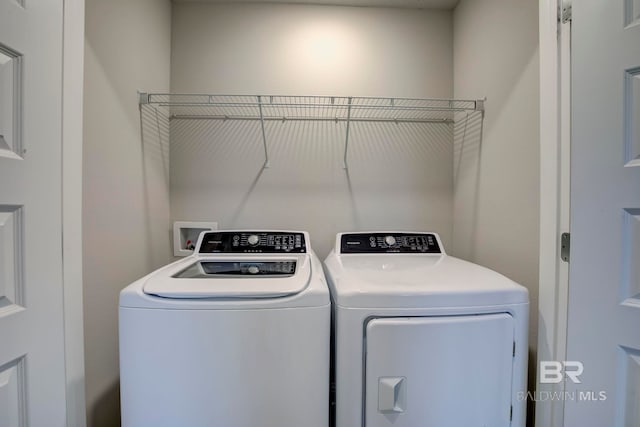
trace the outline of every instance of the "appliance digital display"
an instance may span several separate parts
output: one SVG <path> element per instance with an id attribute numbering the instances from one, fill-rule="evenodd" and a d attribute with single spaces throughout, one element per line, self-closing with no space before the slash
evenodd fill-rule
<path id="1" fill-rule="evenodd" d="M 422 234 L 410 233 L 354 233 L 352 234 L 343 234 L 341 238 L 341 252 L 346 254 L 353 253 L 419 253 L 440 254 L 441 252 L 436 235 L 427 233 Z"/>
<path id="2" fill-rule="evenodd" d="M 240 232 L 209 232 L 205 234 L 198 253 L 298 253 L 306 253 L 306 243 L 304 233 L 288 232 L 259 232 L 244 231 Z"/>

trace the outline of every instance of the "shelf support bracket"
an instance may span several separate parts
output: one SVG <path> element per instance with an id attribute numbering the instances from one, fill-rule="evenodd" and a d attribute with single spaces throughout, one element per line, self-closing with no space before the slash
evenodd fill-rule
<path id="1" fill-rule="evenodd" d="M 261 127 L 263 144 L 265 157 L 265 161 L 263 167 L 264 168 L 269 168 L 269 161 L 266 136 L 264 120 L 262 102 L 262 96 L 257 96 L 259 110 Z"/>
<path id="2" fill-rule="evenodd" d="M 344 164 L 343 168 L 348 171 L 348 158 L 347 160 L 348 152 L 348 148 L 350 132 L 350 123 L 351 115 L 352 101 L 352 97 L 349 97 L 348 100 L 347 121 L 346 124 L 346 136 L 345 143 L 344 158 L 343 160 Z"/>
<path id="3" fill-rule="evenodd" d="M 559 19 L 562 24 L 565 24 L 569 22 L 572 22 L 572 0 L 564 0 L 561 2 L 559 14 Z"/>
<path id="4" fill-rule="evenodd" d="M 139 104 L 142 105 L 149 104 L 149 101 L 150 97 L 149 93 L 138 91 L 139 99 Z"/>

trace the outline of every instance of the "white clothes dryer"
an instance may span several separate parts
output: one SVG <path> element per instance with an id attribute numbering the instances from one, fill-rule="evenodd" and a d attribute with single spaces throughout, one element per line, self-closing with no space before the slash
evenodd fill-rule
<path id="1" fill-rule="evenodd" d="M 440 238 L 436 233 L 378 232 L 338 233 L 335 247 L 324 262 L 334 306 L 335 427 L 460 427 L 481 426 L 504 427 L 525 426 L 526 402 L 520 392 L 526 392 L 528 301 L 527 289 L 489 269 L 446 255 Z"/>
<path id="2" fill-rule="evenodd" d="M 307 232 L 271 231 L 216 231 L 201 233 L 193 255 L 168 265 L 128 286 L 120 294 L 120 358 L 122 427 L 260 427 L 328 427 L 330 318 L 330 298 L 321 263 L 311 249 Z"/>

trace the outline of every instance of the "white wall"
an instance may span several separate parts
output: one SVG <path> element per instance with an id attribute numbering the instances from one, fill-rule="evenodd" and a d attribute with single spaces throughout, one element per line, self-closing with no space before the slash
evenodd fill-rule
<path id="1" fill-rule="evenodd" d="M 449 98 L 452 94 L 452 38 L 451 13 L 447 11 L 431 11 L 280 4 L 239 4 L 217 5 L 201 3 L 175 3 L 173 14 L 173 30 L 171 84 L 174 93 L 325 95 L 420 97 Z"/>
<path id="2" fill-rule="evenodd" d="M 479 137 L 479 120 L 471 120 L 466 132 L 460 127 L 456 128 L 453 254 L 497 270 L 527 287 L 530 291 L 531 309 L 530 348 L 535 351 L 537 340 L 537 319 L 539 224 L 539 79 L 538 39 L 538 2 L 534 0 L 462 0 L 454 12 L 454 97 L 487 97 L 483 141 Z"/>
<path id="3" fill-rule="evenodd" d="M 89 427 L 119 426 L 118 361 L 118 340 L 117 321 L 119 292 L 124 286 L 170 259 L 168 240 L 169 233 L 167 160 L 162 157 L 163 147 L 158 139 L 148 138 L 141 144 L 140 118 L 136 90 L 169 91 L 171 8 L 170 0 L 86 0 L 86 18 L 83 186 L 83 223 L 84 305 L 87 416 Z"/>
<path id="4" fill-rule="evenodd" d="M 262 154 L 259 125 L 255 122 L 212 122 L 175 120 L 171 124 L 171 211 L 173 220 L 214 220 L 223 228 L 242 227 L 293 228 L 310 230 L 315 250 L 323 257 L 328 253 L 336 232 L 355 229 L 428 229 L 440 232 L 447 244 L 451 241 L 452 187 L 452 130 L 449 125 L 381 124 L 358 123 L 351 128 L 349 175 L 341 168 L 345 124 L 301 122 L 268 122 L 267 129 L 272 167 L 261 172 Z M 451 12 L 299 5 L 217 5 L 198 3 L 174 4 L 171 73 L 172 93 L 255 94 L 417 97 L 452 97 L 453 56 Z"/>

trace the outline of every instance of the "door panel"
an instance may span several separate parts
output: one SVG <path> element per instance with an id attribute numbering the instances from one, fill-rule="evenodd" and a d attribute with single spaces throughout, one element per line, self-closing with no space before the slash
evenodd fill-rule
<path id="1" fill-rule="evenodd" d="M 24 358 L 20 358 L 0 367 L 0 426 L 26 426 L 26 408 L 23 396 L 25 392 L 24 367 Z"/>
<path id="2" fill-rule="evenodd" d="M 513 318 L 507 314 L 489 314 L 476 316 L 457 316 L 402 318 L 382 318 L 369 321 L 366 328 L 366 356 L 365 427 L 440 427 L 483 426 L 505 427 L 511 425 L 510 414 L 512 399 L 514 332 Z"/>
<path id="3" fill-rule="evenodd" d="M 22 308 L 23 298 L 22 264 L 23 260 L 22 243 L 23 234 L 22 225 L 22 208 L 18 206 L 6 206 L 0 206 L 0 316 L 8 311 Z"/>
<path id="4" fill-rule="evenodd" d="M 640 209 L 624 209 L 623 227 L 622 234 L 624 246 L 623 247 L 623 267 L 620 299 L 625 305 L 636 306 L 640 306 L 640 261 L 640 228 Z"/>
<path id="5" fill-rule="evenodd" d="M 66 422 L 62 265 L 61 199 L 62 168 L 61 112 L 62 98 L 62 21 L 63 2 L 55 0 L 0 0 L 0 258 L 0 427 L 63 427 Z"/>
<path id="6" fill-rule="evenodd" d="M 625 124 L 626 162 L 625 166 L 640 166 L 640 68 L 629 70 L 626 71 L 625 92 Z"/>
<path id="7" fill-rule="evenodd" d="M 640 23 L 640 0 L 623 0 L 626 1 L 624 15 L 625 13 L 625 25 L 627 26 L 634 25 Z"/>
<path id="8" fill-rule="evenodd" d="M 577 381 L 566 378 L 565 426 L 595 425 L 624 427 L 640 425 L 637 400 L 639 390 L 638 363 L 640 351 L 640 261 L 640 41 L 639 2 L 635 0 L 581 0 L 573 2 L 572 41 L 572 73 L 571 250 L 568 323 L 567 360 L 582 362 L 584 370 Z"/>
<path id="9" fill-rule="evenodd" d="M 21 141 L 20 124 L 22 116 L 21 99 L 21 84 L 20 77 L 22 74 L 22 64 L 21 55 L 17 52 L 7 47 L 0 44 L 0 94 L 3 94 L 0 98 L 0 157 L 19 157 L 21 153 Z"/>
<path id="10" fill-rule="evenodd" d="M 633 427 L 640 425 L 640 401 L 637 396 L 640 396 L 640 351 L 621 346 L 620 348 L 618 361 L 621 368 L 619 373 L 618 382 L 620 386 L 620 392 L 618 407 L 620 412 L 617 425 Z"/>

